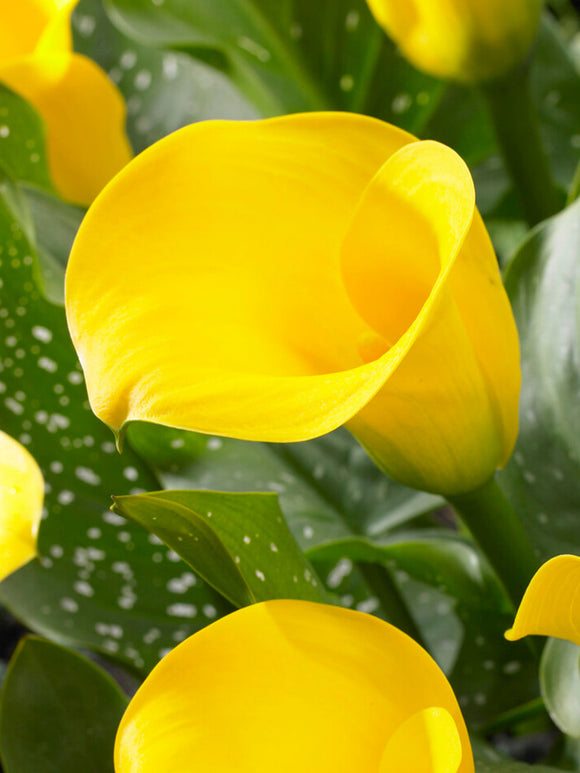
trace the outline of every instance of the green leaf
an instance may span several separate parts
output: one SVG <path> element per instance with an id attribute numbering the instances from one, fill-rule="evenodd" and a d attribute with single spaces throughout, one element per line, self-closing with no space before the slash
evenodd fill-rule
<path id="1" fill-rule="evenodd" d="M 330 561 L 346 556 L 355 561 L 378 562 L 390 561 L 398 569 L 406 572 L 417 580 L 434 587 L 465 604 L 482 611 L 487 609 L 511 611 L 505 596 L 495 576 L 472 543 L 454 533 L 441 530 L 425 531 L 418 530 L 393 534 L 387 541 L 374 542 L 366 538 L 354 537 L 348 540 L 342 540 L 312 548 L 308 552 L 309 558 Z"/>
<path id="2" fill-rule="evenodd" d="M 297 545 L 286 524 L 275 494 L 253 494 L 192 491 L 168 491 L 115 498 L 114 511 L 133 520 L 152 532 L 184 559 L 195 571 L 222 595 L 238 607 L 252 603 L 277 598 L 292 598 L 316 601 L 328 601 L 312 568 Z"/>
<path id="3" fill-rule="evenodd" d="M 530 766 L 524 763 L 516 762 L 510 759 L 476 736 L 471 738 L 476 773 L 558 773 L 558 769 L 541 765 L 536 765 Z"/>
<path id="4" fill-rule="evenodd" d="M 42 293 L 50 302 L 64 305 L 64 273 L 72 245 L 82 219 L 85 213 L 83 209 L 63 201 L 55 196 L 41 190 L 30 187 L 24 189 L 33 224 L 34 238 L 41 273 Z"/>
<path id="5" fill-rule="evenodd" d="M 0 83 L 0 166 L 14 179 L 27 182 L 48 190 L 52 190 L 45 151 L 45 141 L 43 121 L 33 108 L 23 99 Z"/>
<path id="6" fill-rule="evenodd" d="M 360 577 L 355 564 L 358 560 L 386 563 L 438 660 L 450 675 L 469 719 L 478 724 L 537 695 L 536 665 L 526 643 L 507 643 L 502 634 L 514 622 L 493 575 L 477 549 L 463 539 L 457 539 L 442 529 L 414 534 L 409 531 L 411 521 L 428 521 L 421 517 L 443 503 L 440 499 L 404 488 L 386 478 L 345 429 L 306 443 L 280 445 L 253 443 L 202 436 L 143 423 L 130 425 L 128 439 L 153 465 L 166 488 L 203 488 L 242 491 L 275 491 L 279 496 L 281 509 L 298 544 L 304 550 L 328 588 L 344 605 L 381 615 L 378 600 Z"/>
<path id="7" fill-rule="evenodd" d="M 563 733 L 576 738 L 580 738 L 580 673 L 579 662 L 580 648 L 574 643 L 558 639 L 549 639 L 542 654 L 540 673 L 540 681 L 543 699 L 552 719 Z"/>
<path id="8" fill-rule="evenodd" d="M 522 389 L 520 403 L 520 432 L 515 451 L 506 469 L 500 474 L 499 482 L 522 519 L 543 560 L 560 553 L 580 552 L 580 523 L 578 519 L 580 504 L 580 405 L 578 398 L 580 387 L 580 351 L 578 338 L 580 266 L 580 201 L 535 230 L 516 255 L 508 270 L 506 281 L 519 331 L 522 357 Z"/>
<path id="9" fill-rule="evenodd" d="M 396 122 L 412 131 L 418 131 L 430 115 L 443 87 L 440 83 L 414 70 L 402 58 L 372 18 L 364 0 L 291 0 L 281 5 L 270 0 L 204 0 L 194 3 L 183 0 L 167 0 L 162 4 L 145 4 L 139 0 L 110 0 L 107 4 L 113 21 L 130 36 L 142 43 L 187 51 L 199 60 L 205 60 L 228 75 L 265 115 L 323 109 L 336 109 L 362 112 Z"/>
<path id="10" fill-rule="evenodd" d="M 535 765 L 531 766 L 524 763 L 505 760 L 500 762 L 477 761 L 476 766 L 476 773 L 561 773 L 561 770 L 554 768 L 541 765 Z"/>
<path id="11" fill-rule="evenodd" d="M 98 666 L 74 651 L 40 638 L 27 637 L 20 644 L 9 665 L 0 697 L 0 754 L 5 773 L 113 773 L 113 749 L 116 730 L 128 701 L 114 681 Z"/>
<path id="12" fill-rule="evenodd" d="M 350 434 L 343 429 L 314 441 L 290 444 L 268 444 L 205 436 L 143 423 L 130 424 L 127 436 L 132 447 L 152 465 L 166 489 L 192 488 L 239 492 L 276 492 L 279 496 L 281 509 L 296 540 L 303 550 L 357 534 L 377 538 L 413 518 L 432 511 L 443 504 L 441 498 L 415 491 L 399 485 L 386 478 Z"/>
<path id="13" fill-rule="evenodd" d="M 127 103 L 127 130 L 135 151 L 140 151 L 159 139 L 186 124 L 205 119 L 247 119 L 257 117 L 256 111 L 225 75 L 204 63 L 177 52 L 165 52 L 141 45 L 137 41 L 130 40 L 112 25 L 104 12 L 101 0 L 81 0 L 72 16 L 75 50 L 95 60 L 118 86 Z"/>
<path id="14" fill-rule="evenodd" d="M 0 191 L 0 255 L 2 282 L 0 293 L 0 427 L 23 443 L 38 461 L 46 481 L 45 514 L 39 537 L 40 560 L 32 562 L 0 584 L 0 599 L 13 614 L 33 630 L 67 642 L 100 650 L 146 673 L 166 650 L 232 607 L 209 588 L 170 552 L 144 530 L 109 511 L 110 495 L 132 493 L 158 488 L 156 477 L 129 447 L 118 457 L 110 431 L 94 417 L 89 406 L 81 369 L 69 338 L 63 309 L 45 300 L 39 291 L 35 251 L 11 206 L 26 204 L 6 183 Z"/>

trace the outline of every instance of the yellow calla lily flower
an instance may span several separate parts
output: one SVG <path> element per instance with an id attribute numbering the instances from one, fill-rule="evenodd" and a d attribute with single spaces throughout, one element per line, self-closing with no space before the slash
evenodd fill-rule
<path id="1" fill-rule="evenodd" d="M 458 704 L 446 678 L 426 651 L 404 633 L 373 616 L 345 609 L 300 601 L 275 600 L 247 607 L 225 617 L 187 639 L 157 665 L 132 700 L 118 729 L 115 751 L 115 773 L 185 773 L 192 770 L 247 773 L 294 773 L 298 771 L 380 773 L 473 773 L 474 767 L 468 735 Z"/>
<path id="2" fill-rule="evenodd" d="M 42 475 L 35 461 L 28 451 L 14 439 L 0 431 L 0 581 L 37 555 L 36 540 L 41 518 L 44 492 L 44 484 Z"/>
<path id="3" fill-rule="evenodd" d="M 314 438 L 346 424 L 383 468 L 405 485 L 450 495 L 470 491 L 483 484 L 510 455 L 516 436 L 520 376 L 517 332 L 490 242 L 475 205 L 474 187 L 466 166 L 452 150 L 435 142 L 421 142 L 393 126 L 356 114 L 312 113 L 252 122 L 209 122 L 186 127 L 148 149 L 122 171 L 95 202 L 80 228 L 67 270 L 66 305 L 70 331 L 86 375 L 92 410 L 118 433 L 135 419 L 248 440 L 291 442 Z"/>
<path id="4" fill-rule="evenodd" d="M 526 57 L 537 32 L 543 1 L 537 0 L 471 0 L 366 0 L 377 21 L 400 48 L 406 58 L 419 69 L 438 77 L 472 83 L 483 82 L 500 76 L 515 66 Z"/>
<path id="5" fill-rule="evenodd" d="M 55 187 L 64 198 L 79 204 L 89 204 L 109 180 L 130 160 L 132 153 L 125 131 L 125 105 L 118 89 L 92 60 L 73 52 L 70 28 L 70 14 L 78 0 L 0 0 L 0 81 L 31 103 L 44 120 L 50 169 Z"/>
<path id="6" fill-rule="evenodd" d="M 528 635 L 539 635 L 565 639 L 580 645 L 580 558 L 573 555 L 560 555 L 547 561 L 537 572 L 532 579 L 525 593 L 519 608 L 512 628 L 505 633 L 506 638 L 513 641 Z"/>

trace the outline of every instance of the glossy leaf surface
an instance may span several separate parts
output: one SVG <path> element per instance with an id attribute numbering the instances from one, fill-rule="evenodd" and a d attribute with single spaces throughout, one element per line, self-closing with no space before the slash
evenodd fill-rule
<path id="1" fill-rule="evenodd" d="M 523 383 L 520 405 L 520 434 L 513 457 L 500 476 L 500 483 L 516 509 L 524 517 L 526 526 L 543 559 L 562 553 L 580 552 L 580 532 L 577 513 L 580 506 L 580 447 L 578 441 L 580 429 L 580 413 L 577 395 L 580 388 L 578 294 L 580 279 L 577 256 L 580 249 L 580 202 L 576 203 L 535 230 L 516 255 L 508 270 L 507 286 L 513 305 L 521 342 Z"/>
<path id="2" fill-rule="evenodd" d="M 36 637 L 28 637 L 22 641 L 12 659 L 4 681 L 0 702 L 0 754 L 5 773 L 100 773 L 113 773 L 113 747 L 116 730 L 128 701 L 111 677 L 96 665 L 72 650 Z"/>
<path id="3" fill-rule="evenodd" d="M 0 425 L 29 449 L 40 465 L 47 485 L 45 501 L 47 517 L 42 524 L 39 537 L 40 562 L 33 562 L 0 585 L 0 599 L 11 611 L 36 631 L 107 652 L 136 668 L 148 670 L 167 649 L 230 607 L 180 563 L 176 554 L 161 547 L 141 529 L 109 511 L 110 495 L 141 491 L 157 487 L 154 475 L 128 447 L 119 458 L 110 432 L 90 413 L 81 371 L 70 342 L 62 308 L 45 300 L 38 287 L 35 250 L 18 219 L 27 206 L 16 190 L 5 184 L 0 212 L 0 241 L 3 245 L 0 326 L 5 346 L 2 351 L 0 374 Z"/>
<path id="4" fill-rule="evenodd" d="M 178 554 L 203 578 L 234 605 L 239 606 L 275 598 L 291 598 L 315 601 L 325 601 L 325 594 L 312 568 L 299 549 L 285 522 L 275 494 L 236 494 L 215 492 L 171 491 L 115 498 L 114 511 L 130 518 L 153 533 Z"/>

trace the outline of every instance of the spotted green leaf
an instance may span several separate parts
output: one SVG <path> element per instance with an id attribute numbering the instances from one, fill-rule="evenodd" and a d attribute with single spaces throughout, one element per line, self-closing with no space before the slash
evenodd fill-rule
<path id="1" fill-rule="evenodd" d="M 113 773 L 113 746 L 117 727 L 128 702 L 114 681 L 96 665 L 74 651 L 37 637 L 27 637 L 20 644 L 9 665 L 0 696 L 0 752 L 4 773 L 92 773 Z"/>
<path id="2" fill-rule="evenodd" d="M 0 191 L 0 254 L 2 282 L 0 292 L 0 426 L 26 446 L 36 458 L 46 479 L 45 516 L 39 535 L 40 558 L 0 584 L 0 600 L 31 629 L 51 637 L 100 650 L 146 672 L 166 650 L 231 607 L 181 563 L 178 556 L 140 528 L 109 511 L 110 495 L 142 492 L 159 486 L 155 477 L 129 446 L 119 457 L 109 430 L 93 416 L 88 403 L 82 372 L 69 338 L 63 309 L 47 301 L 39 291 L 35 249 L 14 211 L 25 211 L 25 202 L 6 181 Z"/>
<path id="3" fill-rule="evenodd" d="M 256 111 L 224 74 L 202 62 L 177 52 L 157 50 L 129 39 L 111 24 L 104 12 L 101 0 L 81 0 L 72 17 L 75 49 L 95 60 L 119 87 L 127 103 L 127 128 L 133 147 L 139 151 L 171 132 L 187 124 L 204 119 L 245 119 L 257 117 Z"/>
<path id="4" fill-rule="evenodd" d="M 536 662 L 525 642 L 516 644 L 505 641 L 503 634 L 513 621 L 513 611 L 494 573 L 474 544 L 453 532 L 445 530 L 407 530 L 374 540 L 361 537 L 327 543 L 310 549 L 307 554 L 316 567 L 319 560 L 383 561 L 391 568 L 411 609 L 423 624 L 428 642 L 430 631 L 426 624 L 445 629 L 448 618 L 453 617 L 456 626 L 447 626 L 447 636 L 435 644 L 434 654 L 449 676 L 466 718 L 476 727 L 519 704 L 531 699 L 537 694 Z M 424 618 L 429 604 L 433 607 L 434 619 Z"/>
<path id="5" fill-rule="evenodd" d="M 280 505 L 295 538 L 303 550 L 337 539 L 348 538 L 358 534 L 373 538 L 379 537 L 411 519 L 433 511 L 443 503 L 440 498 L 403 487 L 387 479 L 350 434 L 341 430 L 313 441 L 291 444 L 267 444 L 204 436 L 137 422 L 129 427 L 128 436 L 131 445 L 152 464 L 166 489 L 190 488 L 240 492 L 274 492 L 279 495 Z"/>
<path id="6" fill-rule="evenodd" d="M 363 112 L 397 122 L 412 131 L 417 131 L 430 114 L 442 90 L 441 84 L 415 71 L 403 60 L 372 18 L 364 0 L 291 0 L 281 3 L 270 0 L 248 0 L 242 4 L 234 0 L 203 0 L 193 3 L 186 0 L 166 0 L 162 3 L 138 0 L 107 0 L 107 6 L 116 25 L 137 41 L 187 52 L 198 60 L 205 60 L 229 76 L 264 115 L 321 109 L 337 109 Z"/>
<path id="7" fill-rule="evenodd" d="M 442 504 L 441 499 L 404 488 L 384 477 L 348 432 L 341 430 L 314 441 L 284 445 L 252 443 L 204 436 L 142 424 L 131 425 L 128 437 L 141 454 L 151 462 L 166 489 L 199 488 L 238 491 L 270 491 L 278 493 L 280 504 L 290 529 L 330 591 L 345 605 L 381 615 L 379 599 L 358 573 L 357 561 L 385 563 L 397 582 L 438 661 L 450 673 L 466 714 L 474 723 L 484 723 L 498 710 L 506 710 L 537 695 L 536 666 L 525 644 L 506 643 L 502 634 L 514 620 L 491 572 L 478 550 L 464 539 L 454 539 L 448 530 L 435 530 L 425 515 Z M 431 525 L 430 533 L 409 531 L 414 526 Z"/>
<path id="8" fill-rule="evenodd" d="M 64 273 L 74 238 L 84 214 L 84 209 L 68 203 L 53 195 L 37 188 L 26 186 L 23 188 L 32 222 L 31 227 L 40 269 L 40 282 L 43 295 L 53 303 L 64 305 Z"/>
<path id="9" fill-rule="evenodd" d="M 41 118 L 25 100 L 0 83 L 0 167 L 12 177 L 17 180 L 25 181 L 48 190 L 52 189 L 45 151 L 44 126 Z"/>
<path id="10" fill-rule="evenodd" d="M 255 494 L 189 491 L 164 491 L 135 496 L 115 497 L 114 510 L 148 529 L 184 559 L 200 576 L 237 607 L 274 598 L 292 598 L 325 602 L 325 594 L 312 568 L 298 547 L 286 524 L 275 494 Z"/>
<path id="11" fill-rule="evenodd" d="M 506 281 L 519 331 L 522 354 L 522 390 L 520 404 L 520 432 L 514 455 L 500 478 L 501 485 L 522 518 L 534 543 L 544 559 L 560 553 L 580 553 L 580 523 L 578 516 L 580 505 L 580 380 L 579 309 L 580 200 L 535 230 L 516 255 L 508 271 Z"/>

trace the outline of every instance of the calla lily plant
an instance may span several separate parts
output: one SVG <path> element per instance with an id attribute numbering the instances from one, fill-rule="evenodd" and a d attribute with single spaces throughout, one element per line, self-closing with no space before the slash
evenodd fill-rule
<path id="1" fill-rule="evenodd" d="M 0 430 L 0 581 L 33 558 L 37 552 L 37 536 L 41 520 L 44 492 L 44 481 L 37 463 L 27 450 L 17 441 Z"/>
<path id="2" fill-rule="evenodd" d="M 543 0 L 510 0 L 509 4 L 496 0 L 409 0 L 403 3 L 396 0 L 368 0 L 368 4 L 378 22 L 399 46 L 406 57 L 418 68 L 436 76 L 471 83 L 479 83 L 503 75 L 525 59 L 537 32 Z"/>
<path id="3" fill-rule="evenodd" d="M 160 770 L 182 773 L 196 769 L 248 773 L 323 771 L 373 773 L 472 773 L 474 769 L 469 737 L 453 691 L 437 664 L 416 642 L 389 624 L 367 614 L 309 602 L 277 600 L 246 607 L 218 621 L 186 640 L 160 662 L 133 698 L 118 730 L 115 753 L 115 773 L 155 773 Z"/>
<path id="4" fill-rule="evenodd" d="M 73 51 L 69 16 L 79 0 L 3 0 L 0 4 L 0 82 L 19 94 L 34 106 L 44 121 L 49 162 L 52 180 L 60 195 L 74 203 L 88 205 L 108 181 L 130 160 L 132 153 L 125 131 L 125 106 L 121 94 L 105 73 L 91 60 Z"/>
<path id="5" fill-rule="evenodd" d="M 130 422 L 139 420 L 243 439 L 282 442 L 312 439 L 345 424 L 386 472 L 408 486 L 453 496 L 481 487 L 508 458 L 515 443 L 520 376 L 517 332 L 491 244 L 476 207 L 472 176 L 457 154 L 439 143 L 420 141 L 391 125 L 359 115 L 314 113 L 253 122 L 209 122 L 184 128 L 144 152 L 115 178 L 93 205 L 79 231 L 67 270 L 66 303 L 69 328 L 86 375 L 91 404 L 95 413 L 121 436 Z"/>

